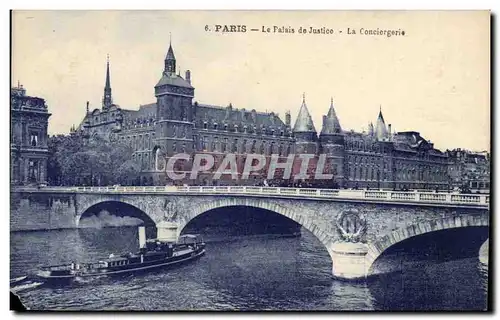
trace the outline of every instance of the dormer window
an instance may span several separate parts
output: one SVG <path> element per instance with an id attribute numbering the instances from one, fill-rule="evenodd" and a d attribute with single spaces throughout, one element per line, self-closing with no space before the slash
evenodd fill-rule
<path id="1" fill-rule="evenodd" d="M 247 127 L 245 124 L 244 129 L 244 133 L 247 133 Z"/>
<path id="2" fill-rule="evenodd" d="M 207 129 L 208 127 L 208 126 L 207 122 L 204 122 L 203 125 L 203 129 Z"/>
<path id="3" fill-rule="evenodd" d="M 234 125 L 235 132 L 238 132 L 238 125 Z"/>
<path id="4" fill-rule="evenodd" d="M 227 131 L 228 129 L 228 124 L 224 124 L 224 130 Z"/>
<path id="5" fill-rule="evenodd" d="M 280 136 L 284 136 L 284 131 L 282 130 L 281 129 Z"/>
<path id="6" fill-rule="evenodd" d="M 213 128 L 215 130 L 217 130 L 218 126 L 218 124 L 216 123 L 214 123 Z"/>

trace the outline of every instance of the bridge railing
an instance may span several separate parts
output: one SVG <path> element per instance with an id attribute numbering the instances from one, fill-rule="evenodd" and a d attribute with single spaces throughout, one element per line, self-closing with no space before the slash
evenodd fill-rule
<path id="1" fill-rule="evenodd" d="M 109 187 L 78 187 L 66 188 L 66 190 L 81 192 L 101 192 L 124 193 L 130 192 L 139 193 L 172 193 L 237 194 L 276 195 L 321 198 L 361 199 L 372 200 L 377 200 L 394 202 L 446 203 L 454 204 L 477 205 L 487 207 L 489 204 L 489 194 L 463 194 L 432 192 L 411 191 L 407 192 L 382 190 L 358 190 L 336 189 L 318 189 L 302 188 L 243 186 L 111 186 Z M 42 190 L 50 190 L 50 187 L 41 189 Z"/>

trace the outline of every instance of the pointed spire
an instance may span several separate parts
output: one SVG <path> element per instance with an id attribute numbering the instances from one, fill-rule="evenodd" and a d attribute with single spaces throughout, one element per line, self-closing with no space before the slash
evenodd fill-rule
<path id="1" fill-rule="evenodd" d="M 106 81 L 105 86 L 106 88 L 110 88 L 111 87 L 110 84 L 110 79 L 109 62 L 109 54 L 107 54 L 107 64 L 106 77 Z"/>
<path id="2" fill-rule="evenodd" d="M 328 112 L 326 116 L 323 117 L 323 126 L 321 132 L 321 134 L 334 134 L 341 133 L 342 129 L 341 128 L 340 123 L 336 114 L 334 107 L 333 97 L 332 96 L 330 107 Z"/>
<path id="3" fill-rule="evenodd" d="M 303 99 L 293 130 L 295 132 L 312 132 L 316 133 L 316 129 L 315 128 L 311 117 L 305 102 L 305 92 L 303 95 Z"/>
<path id="4" fill-rule="evenodd" d="M 170 39 L 169 46 L 166 57 L 164 63 L 164 74 L 169 76 L 177 74 L 176 73 L 176 61 L 175 57 L 171 43 L 171 36 L 170 34 Z"/>
<path id="5" fill-rule="evenodd" d="M 376 137 L 378 141 L 386 140 L 388 137 L 388 130 L 385 124 L 381 109 L 381 107 L 380 105 L 379 114 L 377 120 L 375 131 Z"/>
<path id="6" fill-rule="evenodd" d="M 170 42 L 169 47 L 167 53 L 166 60 L 175 60 L 175 57 L 171 43 Z"/>
<path id="7" fill-rule="evenodd" d="M 112 104 L 112 92 L 110 82 L 110 77 L 109 58 L 109 54 L 107 54 L 107 59 L 106 76 L 104 92 L 102 103 L 103 110 L 104 109 L 108 109 Z"/>

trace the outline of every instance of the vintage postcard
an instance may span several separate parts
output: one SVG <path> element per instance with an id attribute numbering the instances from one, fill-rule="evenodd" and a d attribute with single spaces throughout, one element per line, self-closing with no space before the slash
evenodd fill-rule
<path id="1" fill-rule="evenodd" d="M 173 311 L 262 311 L 396 311 L 489 310 L 490 161 L 490 11 L 12 11 L 10 141 L 10 291 L 27 310 L 93 311 L 110 310 Z"/>

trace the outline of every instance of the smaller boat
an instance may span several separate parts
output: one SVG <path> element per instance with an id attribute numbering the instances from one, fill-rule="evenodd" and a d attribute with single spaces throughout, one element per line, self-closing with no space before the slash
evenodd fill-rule
<path id="1" fill-rule="evenodd" d="M 118 275 L 154 269 L 184 263 L 198 258 L 205 254 L 205 243 L 200 235 L 196 235 L 188 234 L 180 236 L 177 242 L 163 241 L 156 239 L 146 240 L 144 227 L 142 225 L 139 229 L 139 240 L 140 248 L 137 253 L 130 253 L 117 256 L 112 254 L 107 258 L 91 263 L 74 263 L 42 267 L 36 275 L 45 280 L 72 280 L 76 278 L 95 277 L 109 275 Z"/>

